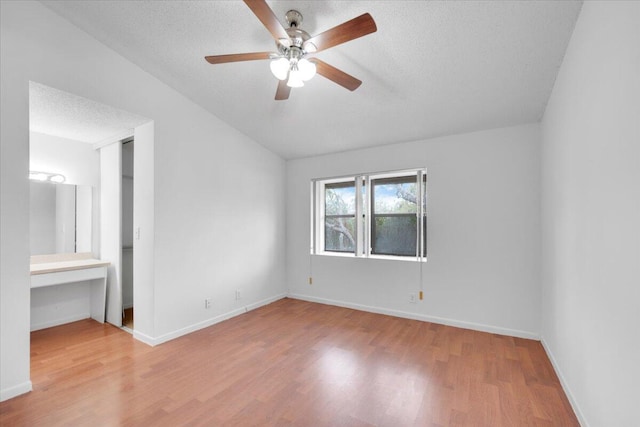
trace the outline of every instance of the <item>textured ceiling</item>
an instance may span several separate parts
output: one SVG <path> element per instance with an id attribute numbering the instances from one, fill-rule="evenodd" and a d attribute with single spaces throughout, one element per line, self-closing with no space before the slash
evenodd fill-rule
<path id="1" fill-rule="evenodd" d="M 97 143 L 112 137 L 120 137 L 124 132 L 149 121 L 149 119 L 139 116 L 75 95 L 34 82 L 30 82 L 29 89 L 29 127 L 30 131 L 41 133 L 88 143 Z"/>
<path id="2" fill-rule="evenodd" d="M 352 93 L 318 75 L 302 88 L 293 90 L 288 101 L 274 101 L 277 80 L 270 74 L 268 60 L 211 65 L 202 58 L 206 55 L 276 50 L 271 35 L 241 1 L 49 1 L 44 4 L 259 143 L 286 158 L 292 158 L 427 138 L 436 136 L 538 121 L 542 115 L 581 5 L 573 1 L 483 1 L 479 2 L 401 1 L 272 1 L 268 3 L 283 23 L 286 10 L 297 9 L 305 16 L 301 28 L 314 35 L 366 12 L 370 12 L 377 24 L 378 32 L 316 54 L 319 58 L 362 80 L 362 86 Z"/>

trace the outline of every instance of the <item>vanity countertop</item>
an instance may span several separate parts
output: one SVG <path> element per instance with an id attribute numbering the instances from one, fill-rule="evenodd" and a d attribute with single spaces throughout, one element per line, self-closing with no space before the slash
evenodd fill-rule
<path id="1" fill-rule="evenodd" d="M 92 258 L 92 253 L 78 253 L 74 254 L 64 254 L 42 255 L 32 256 L 30 266 L 30 274 L 35 275 L 67 271 L 79 270 L 91 268 L 109 266 L 110 262 Z"/>

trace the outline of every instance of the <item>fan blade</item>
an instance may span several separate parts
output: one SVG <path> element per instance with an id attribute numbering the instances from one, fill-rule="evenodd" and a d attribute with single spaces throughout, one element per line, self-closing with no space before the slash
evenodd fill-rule
<path id="1" fill-rule="evenodd" d="M 362 81 L 316 58 L 313 58 L 309 60 L 315 63 L 317 73 L 351 91 L 353 91 L 359 87 L 362 83 Z"/>
<path id="2" fill-rule="evenodd" d="M 281 42 L 286 42 L 290 40 L 289 36 L 284 28 L 272 10 L 267 4 L 265 0 L 244 0 L 245 3 L 253 12 L 272 35 L 275 40 Z"/>
<path id="3" fill-rule="evenodd" d="M 303 46 L 307 51 L 311 52 L 324 50 L 329 48 L 358 38 L 377 31 L 377 27 L 374 20 L 368 12 L 362 15 L 328 30 L 309 39 L 305 42 Z"/>
<path id="4" fill-rule="evenodd" d="M 287 81 L 285 80 L 281 80 L 278 85 L 275 97 L 275 100 L 285 100 L 289 98 L 290 90 L 291 92 L 291 87 L 287 86 Z"/>
<path id="5" fill-rule="evenodd" d="M 206 56 L 205 59 L 206 61 L 212 64 L 217 64 L 224 63 L 245 61 L 258 60 L 270 59 L 271 52 L 253 52 L 255 53 L 231 54 L 222 55 Z"/>

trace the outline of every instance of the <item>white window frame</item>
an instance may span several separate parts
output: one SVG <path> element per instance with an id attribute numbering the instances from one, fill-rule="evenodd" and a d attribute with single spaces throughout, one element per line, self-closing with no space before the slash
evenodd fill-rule
<path id="1" fill-rule="evenodd" d="M 372 258 L 410 261 L 427 262 L 427 242 L 425 238 L 427 225 L 426 195 L 427 175 L 426 168 L 413 169 L 348 175 L 336 177 L 312 179 L 310 188 L 311 196 L 310 219 L 311 223 L 310 232 L 310 254 L 317 255 L 362 258 Z M 384 255 L 372 254 L 371 241 L 371 229 L 372 209 L 370 196 L 363 197 L 362 186 L 366 187 L 368 196 L 371 191 L 371 182 L 376 179 L 408 177 L 406 176 L 416 176 L 416 202 L 417 206 L 416 215 L 416 257 L 396 255 Z M 356 203 L 355 210 L 355 235 L 356 247 L 354 252 L 347 252 L 325 251 L 325 185 L 344 182 L 353 182 L 355 186 Z"/>

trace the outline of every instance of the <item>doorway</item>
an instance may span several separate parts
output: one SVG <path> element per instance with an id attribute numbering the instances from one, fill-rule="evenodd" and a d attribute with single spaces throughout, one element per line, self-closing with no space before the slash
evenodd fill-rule
<path id="1" fill-rule="evenodd" d="M 134 329 L 134 276 L 133 272 L 134 258 L 134 223 L 133 219 L 134 193 L 134 139 L 130 138 L 122 141 L 122 158 L 121 162 L 122 166 L 122 201 L 121 205 L 122 213 L 122 317 L 123 315 L 122 328 L 128 332 L 132 333 Z"/>
<path id="2" fill-rule="evenodd" d="M 137 339 L 150 344 L 153 328 L 153 246 L 154 242 L 153 193 L 153 121 L 133 128 L 130 133 L 100 147 L 101 175 L 101 256 L 111 262 L 107 280 L 107 296 L 106 321 L 117 327 L 123 327 L 123 321 L 128 324 L 128 319 L 122 316 L 128 312 L 135 313 L 135 323 L 125 328 Z"/>

